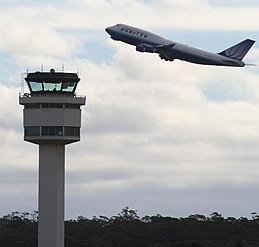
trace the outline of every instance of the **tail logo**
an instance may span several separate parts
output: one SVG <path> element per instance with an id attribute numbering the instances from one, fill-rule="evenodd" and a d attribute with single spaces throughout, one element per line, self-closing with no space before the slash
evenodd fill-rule
<path id="1" fill-rule="evenodd" d="M 252 46 L 255 42 L 255 41 L 248 39 L 247 39 L 219 53 L 221 55 L 231 58 L 241 61 Z"/>

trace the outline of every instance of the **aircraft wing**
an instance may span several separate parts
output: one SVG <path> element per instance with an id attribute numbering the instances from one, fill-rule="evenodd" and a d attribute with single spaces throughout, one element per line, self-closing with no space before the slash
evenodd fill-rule
<path id="1" fill-rule="evenodd" d="M 166 45 L 157 46 L 156 49 L 159 54 L 160 58 L 165 60 L 168 61 L 173 61 L 174 59 L 172 58 L 171 51 L 172 47 L 176 45 L 174 43 L 170 43 L 172 44 Z"/>
<path id="2" fill-rule="evenodd" d="M 167 45 L 156 45 L 144 43 L 139 43 L 141 44 L 136 45 L 136 50 L 139 52 L 145 52 L 154 53 L 158 53 L 161 59 L 163 59 L 167 61 L 173 61 L 174 58 L 172 57 L 171 52 L 171 48 L 176 44 L 172 43 Z"/>

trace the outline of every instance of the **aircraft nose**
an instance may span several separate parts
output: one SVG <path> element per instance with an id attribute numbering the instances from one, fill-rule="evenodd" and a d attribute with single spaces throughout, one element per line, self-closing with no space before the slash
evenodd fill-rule
<path id="1" fill-rule="evenodd" d="M 111 27 L 107 27 L 105 30 L 107 33 L 111 35 Z"/>

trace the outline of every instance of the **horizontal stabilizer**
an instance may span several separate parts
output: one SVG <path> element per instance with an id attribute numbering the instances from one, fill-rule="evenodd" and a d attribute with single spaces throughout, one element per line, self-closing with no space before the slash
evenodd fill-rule
<path id="1" fill-rule="evenodd" d="M 223 51 L 219 53 L 218 54 L 234 59 L 241 61 L 255 42 L 256 41 L 249 39 L 247 39 L 243 41 Z"/>

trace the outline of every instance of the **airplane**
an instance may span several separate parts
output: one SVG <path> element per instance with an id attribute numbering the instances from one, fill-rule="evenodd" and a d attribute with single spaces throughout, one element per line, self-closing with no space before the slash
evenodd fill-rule
<path id="1" fill-rule="evenodd" d="M 247 39 L 223 51 L 218 53 L 214 53 L 210 52 L 166 39 L 153 33 L 138 28 L 123 24 L 116 24 L 116 25 L 108 27 L 105 30 L 110 36 L 113 40 L 117 41 L 121 41 L 131 45 L 135 46 L 137 51 L 139 52 L 158 53 L 160 58 L 167 61 L 172 61 L 175 59 L 177 59 L 197 64 L 206 65 L 222 66 L 243 67 L 246 65 L 254 65 L 252 64 L 245 64 L 242 60 L 253 45 L 256 41 L 249 39 Z"/>

